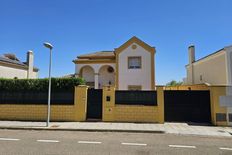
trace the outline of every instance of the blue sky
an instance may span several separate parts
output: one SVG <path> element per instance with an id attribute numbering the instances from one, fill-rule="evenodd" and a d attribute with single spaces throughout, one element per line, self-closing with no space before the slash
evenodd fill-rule
<path id="1" fill-rule="evenodd" d="M 112 50 L 118 47 L 133 36 L 136 36 L 157 49 L 156 58 L 156 84 L 164 84 L 173 79 L 180 80 L 186 75 L 184 66 L 188 63 L 187 47 L 193 43 L 196 47 L 196 57 L 197 59 L 224 47 L 232 44 L 232 13 L 231 8 L 232 4 L 231 0 L 156 0 L 36 0 L 0 0 L 0 54 L 8 52 L 14 53 L 23 61 L 25 61 L 27 50 L 33 50 L 35 55 L 35 64 L 40 70 L 39 74 L 40 78 L 48 76 L 48 65 L 49 55 L 48 50 L 43 47 L 43 42 L 48 41 L 54 45 L 52 76 L 61 76 L 67 74 L 74 73 L 74 65 L 72 61 L 77 55 L 102 50 Z"/>

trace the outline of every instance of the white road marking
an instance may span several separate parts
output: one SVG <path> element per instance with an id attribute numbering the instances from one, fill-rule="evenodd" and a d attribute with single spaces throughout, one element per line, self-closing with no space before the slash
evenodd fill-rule
<path id="1" fill-rule="evenodd" d="M 232 148 L 228 148 L 220 147 L 219 149 L 223 150 L 227 150 L 232 151 Z"/>
<path id="2" fill-rule="evenodd" d="M 146 146 L 148 144 L 140 143 L 120 143 L 123 145 L 128 145 L 141 146 Z"/>
<path id="3" fill-rule="evenodd" d="M 182 145 L 169 145 L 169 147 L 180 148 L 196 148 L 196 146 Z"/>
<path id="4" fill-rule="evenodd" d="M 103 142 L 93 141 L 78 141 L 78 143 L 85 144 L 101 144 Z"/>
<path id="5" fill-rule="evenodd" d="M 0 138 L 1 141 L 19 141 L 21 139 L 8 138 Z"/>
<path id="6" fill-rule="evenodd" d="M 41 142 L 52 143 L 58 143 L 60 141 L 54 140 L 37 140 L 37 142 Z"/>

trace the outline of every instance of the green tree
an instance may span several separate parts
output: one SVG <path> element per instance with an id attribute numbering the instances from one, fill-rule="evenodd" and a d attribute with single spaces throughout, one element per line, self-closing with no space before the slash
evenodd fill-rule
<path id="1" fill-rule="evenodd" d="M 179 86 L 183 84 L 183 82 L 179 81 L 178 82 L 174 80 L 171 81 L 166 84 L 166 86 Z"/>

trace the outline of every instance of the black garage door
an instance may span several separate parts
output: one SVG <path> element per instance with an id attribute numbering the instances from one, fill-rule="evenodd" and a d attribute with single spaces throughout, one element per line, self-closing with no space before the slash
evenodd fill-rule
<path id="1" fill-rule="evenodd" d="M 173 90 L 167 90 L 169 91 L 164 91 L 164 99 L 165 117 L 165 121 L 170 122 L 187 122 L 206 123 L 210 123 L 211 121 L 210 100 L 210 92 L 208 91 L 200 91 L 196 90 L 192 91 L 186 90 L 177 90 L 179 91 Z"/>

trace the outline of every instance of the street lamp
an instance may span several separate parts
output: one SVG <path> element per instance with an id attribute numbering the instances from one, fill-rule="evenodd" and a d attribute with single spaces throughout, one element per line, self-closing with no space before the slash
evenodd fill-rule
<path id="1" fill-rule="evenodd" d="M 53 47 L 50 43 L 46 42 L 44 44 L 45 47 L 50 49 L 50 54 L 49 69 L 49 81 L 48 96 L 48 101 L 47 116 L 47 122 L 46 126 L 49 127 L 50 115 L 50 102 L 51 98 L 50 100 L 51 96 L 51 69 L 52 55 L 52 49 Z"/>

